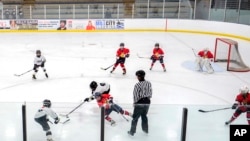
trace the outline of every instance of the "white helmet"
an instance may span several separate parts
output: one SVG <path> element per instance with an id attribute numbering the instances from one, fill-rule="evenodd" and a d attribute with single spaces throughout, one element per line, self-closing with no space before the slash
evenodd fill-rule
<path id="1" fill-rule="evenodd" d="M 247 94 L 249 92 L 249 88 L 245 85 L 240 88 L 240 93 L 245 94 Z"/>

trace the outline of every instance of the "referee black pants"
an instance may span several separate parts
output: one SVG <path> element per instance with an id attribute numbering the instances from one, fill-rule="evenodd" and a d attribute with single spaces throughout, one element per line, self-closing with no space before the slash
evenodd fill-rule
<path id="1" fill-rule="evenodd" d="M 133 119 L 131 125 L 130 133 L 132 134 L 136 133 L 136 129 L 137 123 L 139 118 L 141 117 L 141 124 L 142 130 L 146 133 L 148 133 L 148 120 L 147 115 L 149 108 L 150 105 L 148 104 L 136 104 L 134 107 L 133 116 L 132 114 Z"/>

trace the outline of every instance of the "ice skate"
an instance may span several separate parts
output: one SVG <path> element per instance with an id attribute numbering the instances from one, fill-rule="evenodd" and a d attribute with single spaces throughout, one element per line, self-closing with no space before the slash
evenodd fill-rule
<path id="1" fill-rule="evenodd" d="M 227 122 L 226 120 L 225 125 L 229 125 L 232 121 L 230 120 L 228 121 Z"/>
<path id="2" fill-rule="evenodd" d="M 47 139 L 47 141 L 55 141 L 52 139 Z"/>
<path id="3" fill-rule="evenodd" d="M 126 73 L 126 69 L 123 69 L 123 73 L 121 74 L 125 75 Z"/>
<path id="4" fill-rule="evenodd" d="M 131 136 L 135 136 L 133 135 L 135 134 L 130 131 L 126 132 Z"/>
<path id="5" fill-rule="evenodd" d="M 110 122 L 111 126 L 115 126 L 116 124 L 116 122 L 114 120 L 110 120 Z"/>
<path id="6" fill-rule="evenodd" d="M 163 71 L 166 72 L 166 69 L 164 67 Z"/>
<path id="7" fill-rule="evenodd" d="M 149 70 L 152 70 L 152 68 L 151 66 Z"/>

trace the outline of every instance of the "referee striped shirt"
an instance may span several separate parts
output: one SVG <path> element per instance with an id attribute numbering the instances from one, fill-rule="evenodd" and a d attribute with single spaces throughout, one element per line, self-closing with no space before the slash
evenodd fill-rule
<path id="1" fill-rule="evenodd" d="M 145 80 L 143 81 L 139 81 L 139 82 L 135 84 L 133 93 L 133 97 L 134 103 L 137 103 L 140 99 L 145 98 L 151 98 L 152 96 L 152 87 L 151 82 Z"/>

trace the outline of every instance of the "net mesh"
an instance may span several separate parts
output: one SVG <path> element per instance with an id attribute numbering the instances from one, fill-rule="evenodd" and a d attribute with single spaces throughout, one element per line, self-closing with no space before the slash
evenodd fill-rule
<path id="1" fill-rule="evenodd" d="M 243 72 L 250 71 L 250 68 L 246 65 L 245 64 L 242 59 L 240 53 L 238 49 L 238 43 L 235 41 L 230 39 L 224 38 L 216 38 L 215 49 L 215 53 L 214 61 L 217 62 L 226 62 L 227 64 L 227 70 L 230 71 Z"/>

